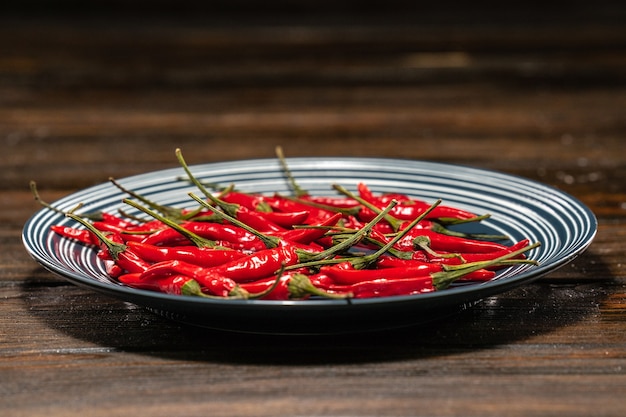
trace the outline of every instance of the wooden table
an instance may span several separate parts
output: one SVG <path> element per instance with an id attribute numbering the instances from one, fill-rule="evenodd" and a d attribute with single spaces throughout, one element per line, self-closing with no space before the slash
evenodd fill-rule
<path id="1" fill-rule="evenodd" d="M 106 10 L 54 13 L 14 8 L 0 18 L 0 180 L 2 207 L 0 222 L 0 414 L 8 416 L 103 416 L 126 415 L 177 416 L 277 416 L 281 415 L 394 416 L 621 416 L 626 408 L 626 100 L 626 49 L 625 12 L 617 2 L 592 5 L 574 2 L 566 11 L 552 7 L 446 11 L 400 3 L 393 13 L 338 5 L 333 14 L 323 12 L 321 4 L 251 10 L 186 8 L 170 11 L 135 8 L 121 16 Z M 36 180 L 45 199 L 52 201 L 88 186 L 124 176 L 177 166 L 173 149 L 182 147 L 190 164 L 273 156 L 277 144 L 290 156 L 376 156 L 457 163 L 519 175 L 555 186 L 585 202 L 599 218 L 598 236 L 588 250 L 570 264 L 536 282 L 485 300 L 474 308 L 432 325 L 380 333 L 325 337 L 254 336 L 186 327 L 131 305 L 73 285 L 45 271 L 27 255 L 20 239 L 22 225 L 39 208 L 29 192 L 28 181 Z"/>

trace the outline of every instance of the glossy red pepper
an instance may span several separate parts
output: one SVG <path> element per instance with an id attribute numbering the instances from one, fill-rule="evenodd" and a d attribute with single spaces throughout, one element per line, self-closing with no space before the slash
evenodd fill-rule
<path id="1" fill-rule="evenodd" d="M 170 294 L 181 295 L 182 291 L 181 289 L 183 285 L 193 279 L 182 275 L 173 275 L 158 277 L 148 280 L 141 279 L 141 273 L 130 273 L 121 275 L 117 278 L 120 282 L 133 288 L 160 292 Z"/>
<path id="2" fill-rule="evenodd" d="M 127 246 L 140 257 L 150 262 L 159 262 L 169 260 L 180 260 L 203 267 L 211 267 L 220 265 L 225 263 L 246 256 L 242 252 L 234 250 L 219 249 L 190 246 L 180 246 L 168 247 L 152 245 L 141 242 L 127 242 Z"/>
<path id="3" fill-rule="evenodd" d="M 490 253 L 507 250 L 507 246 L 496 242 L 446 235 L 426 229 L 415 228 L 411 230 L 399 241 L 393 247 L 400 250 L 412 250 L 415 246 L 415 238 L 423 238 L 428 241 L 426 242 L 431 249 L 437 252 L 466 253 Z"/>
<path id="4" fill-rule="evenodd" d="M 117 235 L 114 234 L 109 236 L 107 240 L 101 240 L 101 251 L 108 252 L 117 265 L 127 272 L 132 273 L 140 273 L 146 271 L 151 265 L 150 263 L 143 259 L 125 245 L 122 239 Z"/>
<path id="5" fill-rule="evenodd" d="M 266 207 L 270 207 L 264 202 L 264 198 L 262 195 L 245 193 L 231 190 L 220 195 L 220 199 L 228 203 L 240 205 L 254 211 L 263 211 Z"/>
<path id="6" fill-rule="evenodd" d="M 351 294 L 355 298 L 369 298 L 419 294 L 431 292 L 436 290 L 431 276 L 420 276 L 400 279 L 393 279 L 393 280 L 382 278 L 374 280 L 359 282 L 352 285 L 329 285 L 324 289 L 328 292 L 338 294 Z"/>
<path id="7" fill-rule="evenodd" d="M 286 212 L 257 212 L 259 216 L 263 218 L 272 223 L 287 229 L 289 229 L 295 226 L 304 224 L 311 212 L 307 210 L 302 211 Z"/>
<path id="8" fill-rule="evenodd" d="M 287 246 L 280 246 L 275 248 L 262 250 L 215 267 L 206 268 L 177 260 L 171 261 L 165 261 L 154 264 L 143 274 L 143 278 L 148 279 L 153 276 L 157 276 L 177 273 L 190 276 L 197 280 L 202 284 L 204 279 L 208 279 L 212 276 L 229 278 L 237 282 L 247 282 L 275 275 L 283 266 L 288 266 L 298 264 L 298 256 L 293 247 Z"/>
<path id="9" fill-rule="evenodd" d="M 407 199 L 402 195 L 398 195 L 404 199 L 398 200 L 399 204 L 390 211 L 390 215 L 399 220 L 409 221 L 415 219 L 431 207 L 431 204 L 426 202 L 415 199 Z M 463 210 L 443 205 L 439 205 L 432 210 L 427 216 L 428 219 L 444 218 L 459 219 L 465 220 L 475 218 L 476 214 Z M 359 183 L 357 187 L 360 197 L 379 209 L 382 209 L 389 204 L 389 198 L 385 199 L 375 196 L 367 186 L 363 183 Z M 368 208 L 364 207 L 359 213 L 359 218 L 364 221 L 369 221 L 377 214 Z M 390 196 L 398 196 L 396 193 Z"/>
<path id="10" fill-rule="evenodd" d="M 216 280 L 204 286 L 200 285 L 196 280 L 187 276 L 177 274 L 155 277 L 150 280 L 143 279 L 140 274 L 125 274 L 118 277 L 120 282 L 133 288 L 161 292 L 167 294 L 182 295 L 209 296 L 225 298 L 247 298 L 247 292 L 235 284 L 226 280 Z"/>
<path id="11" fill-rule="evenodd" d="M 66 226 L 62 226 L 52 225 L 51 230 L 60 235 L 67 238 L 71 239 L 76 240 L 84 244 L 91 245 L 99 245 L 100 242 L 97 236 L 96 236 L 90 231 L 86 229 L 80 229 L 72 227 Z"/>
<path id="12" fill-rule="evenodd" d="M 307 299 L 313 296 L 319 296 L 325 298 L 346 298 L 351 296 L 351 293 L 337 294 L 330 293 L 314 285 L 308 276 L 300 273 L 291 273 L 278 277 L 270 277 L 252 282 L 240 284 L 243 289 L 253 297 L 257 294 L 263 294 L 258 298 L 266 300 L 274 300 Z"/>
<path id="13" fill-rule="evenodd" d="M 139 233 L 129 233 L 131 229 L 113 224 L 101 221 L 97 221 L 92 223 L 94 227 L 101 231 L 114 233 L 122 237 L 124 241 L 140 241 L 145 239 L 146 235 Z"/>
<path id="14" fill-rule="evenodd" d="M 468 263 L 485 261 L 502 256 L 520 249 L 529 245 L 529 239 L 524 239 L 511 246 L 499 251 L 480 253 L 462 253 L 460 257 L 456 256 L 446 257 L 426 255 L 430 262 L 448 265 L 460 265 L 464 263 Z M 520 254 L 513 259 L 524 259 L 527 257 L 523 254 Z M 502 266 L 497 265 L 492 268 L 501 268 Z"/>
<path id="15" fill-rule="evenodd" d="M 336 212 L 315 207 L 308 205 L 283 197 L 279 195 L 276 195 L 267 199 L 268 204 L 276 211 L 281 212 L 287 212 L 308 211 L 309 215 L 305 223 L 308 224 L 314 224 L 322 222 L 327 219 L 334 216 Z"/>
<path id="16" fill-rule="evenodd" d="M 294 242 L 304 244 L 310 244 L 324 237 L 328 231 L 330 227 L 334 226 L 343 216 L 339 213 L 335 213 L 334 215 L 323 220 L 309 227 L 305 227 L 293 229 L 278 233 L 270 234 L 290 242 Z M 327 246 L 327 242 L 326 244 L 323 246 Z"/>
<path id="17" fill-rule="evenodd" d="M 345 285 L 350 285 L 365 281 L 370 281 L 384 278 L 388 280 L 392 280 L 419 276 L 442 271 L 441 265 L 430 263 L 420 263 L 409 266 L 392 268 L 370 269 L 347 269 L 334 266 L 324 266 L 320 268 L 320 273 L 325 274 L 335 281 L 336 284 Z"/>

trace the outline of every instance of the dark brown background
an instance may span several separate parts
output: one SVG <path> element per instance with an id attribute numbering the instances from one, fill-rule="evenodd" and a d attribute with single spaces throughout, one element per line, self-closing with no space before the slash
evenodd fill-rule
<path id="1" fill-rule="evenodd" d="M 3 209 L 0 215 L 0 408 L 10 416 L 213 415 L 389 415 L 619 416 L 626 405 L 626 274 L 624 269 L 626 226 L 626 11 L 620 2 L 570 2 L 566 4 L 436 3 L 388 1 L 384 6 L 358 2 L 200 2 L 47 2 L 29 1 L 3 6 L 0 15 L 0 196 Z M 28 190 L 28 180 L 36 179 L 45 198 L 52 200 L 105 180 L 175 166 L 174 148 L 181 146 L 190 164 L 272 156 L 276 145 L 282 145 L 288 156 L 379 156 L 458 163 L 525 176 L 557 187 L 579 198 L 595 212 L 599 220 L 598 236 L 586 253 L 569 265 L 532 284 L 489 299 L 470 310 L 434 325 L 378 334 L 309 338 L 238 335 L 184 327 L 135 307 L 74 286 L 40 268 L 26 253 L 19 238 L 23 224 L 38 208 Z"/>

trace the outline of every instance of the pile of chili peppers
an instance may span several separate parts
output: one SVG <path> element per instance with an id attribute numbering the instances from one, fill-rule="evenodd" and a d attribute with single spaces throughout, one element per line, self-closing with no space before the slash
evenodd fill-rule
<path id="1" fill-rule="evenodd" d="M 137 218 L 121 210 L 117 213 L 75 214 L 76 209 L 66 214 L 84 227 L 52 226 L 54 233 L 94 247 L 111 277 L 129 287 L 166 293 L 213 298 L 280 300 L 318 298 L 362 298 L 420 294 L 444 289 L 461 283 L 484 282 L 494 278 L 498 269 L 521 263 L 536 263 L 526 258 L 525 252 L 540 245 L 524 240 L 508 246 L 500 242 L 506 236 L 468 235 L 454 231 L 448 226 L 479 221 L 488 218 L 437 202 L 430 204 L 399 193 L 376 195 L 362 182 L 354 193 L 339 185 L 334 186 L 337 197 L 322 197 L 310 195 L 296 184 L 279 152 L 285 173 L 292 183 L 293 195 L 265 195 L 237 190 L 234 186 L 210 190 L 193 176 L 178 148 L 176 154 L 190 181 L 196 185 L 200 193 L 189 193 L 190 200 L 198 204 L 193 210 L 160 205 L 124 188 L 112 178 L 112 183 L 129 195 L 123 202 L 148 215 Z M 41 200 L 31 182 L 37 200 Z"/>

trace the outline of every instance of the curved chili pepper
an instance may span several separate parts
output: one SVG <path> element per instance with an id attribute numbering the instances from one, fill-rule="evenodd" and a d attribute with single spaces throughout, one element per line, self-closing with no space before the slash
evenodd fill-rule
<path id="1" fill-rule="evenodd" d="M 226 277 L 236 282 L 247 282 L 275 275 L 278 270 L 283 266 L 297 265 L 299 259 L 294 247 L 284 246 L 280 246 L 275 248 L 262 250 L 215 267 L 207 268 L 202 267 L 178 260 L 160 262 L 152 265 L 143 274 L 143 279 L 148 279 L 153 276 L 165 275 L 175 273 L 191 276 L 202 284 L 204 280 L 212 276 Z"/>
<path id="2" fill-rule="evenodd" d="M 99 245 L 100 241 L 92 232 L 86 229 L 80 229 L 67 226 L 62 226 L 52 225 L 51 230 L 60 235 L 67 238 L 73 239 L 85 244 L 90 245 Z"/>
<path id="3" fill-rule="evenodd" d="M 225 263 L 245 256 L 245 254 L 239 251 L 233 250 L 208 248 L 192 246 L 182 246 L 168 247 L 152 245 L 141 242 L 127 242 L 127 246 L 132 250 L 140 257 L 150 262 L 158 262 L 177 259 L 197 265 L 205 267 L 211 267 L 220 265 Z"/>
<path id="4" fill-rule="evenodd" d="M 112 234 L 108 239 L 101 236 L 101 250 L 109 253 L 116 264 L 120 266 L 124 270 L 130 273 L 138 273 L 146 271 L 150 267 L 150 263 L 143 259 L 125 245 L 121 237 L 116 234 Z"/>
<path id="5" fill-rule="evenodd" d="M 251 194 L 245 193 L 230 190 L 220 195 L 220 199 L 228 203 L 233 204 L 237 204 L 247 208 L 250 210 L 259 211 L 265 211 L 270 207 L 264 200 L 263 196 L 255 194 Z"/>
<path id="6" fill-rule="evenodd" d="M 323 238 L 328 231 L 328 228 L 334 226 L 343 216 L 339 213 L 335 213 L 334 215 L 309 227 L 298 228 L 285 231 L 278 233 L 270 234 L 290 242 L 294 242 L 304 244 L 310 244 L 319 239 Z"/>
<path id="7" fill-rule="evenodd" d="M 347 269 L 334 266 L 324 266 L 320 268 L 320 272 L 328 276 L 335 281 L 336 284 L 345 285 L 350 285 L 365 281 L 370 281 L 378 279 L 383 279 L 391 280 L 414 277 L 442 271 L 441 265 L 430 263 L 421 263 L 410 266 L 390 268 L 374 269 Z"/>
<path id="8" fill-rule="evenodd" d="M 464 263 L 487 261 L 494 258 L 499 257 L 518 250 L 528 245 L 530 240 L 524 239 L 511 246 L 499 251 L 480 253 L 464 253 L 460 256 L 447 257 L 426 255 L 429 259 L 430 262 L 448 265 L 460 265 Z M 527 257 L 523 254 L 520 254 L 513 259 L 524 259 Z M 493 267 L 498 268 L 502 266 L 496 266 Z"/>
<path id="9" fill-rule="evenodd" d="M 431 204 L 417 199 L 407 199 L 400 195 L 401 199 L 398 204 L 390 211 L 390 215 L 396 219 L 408 221 L 415 219 L 431 207 Z M 440 205 L 431 211 L 427 217 L 431 219 L 440 218 L 449 218 L 466 220 L 477 217 L 476 214 L 456 208 L 443 205 Z M 380 209 L 386 207 L 389 203 L 375 196 L 367 186 L 363 183 L 358 183 L 357 189 L 361 198 Z M 359 218 L 365 221 L 370 221 L 374 213 L 368 208 L 364 207 L 359 213 Z"/>
<path id="10" fill-rule="evenodd" d="M 200 237 L 211 241 L 211 247 L 220 246 L 226 246 L 233 249 L 238 249 L 254 251 L 263 249 L 267 246 L 256 236 L 236 226 L 210 222 L 186 222 L 180 226 Z M 172 246 L 191 245 L 193 242 L 176 230 L 171 228 L 167 228 L 156 232 L 144 238 L 141 242 L 144 243 L 159 246 Z"/>
<path id="11" fill-rule="evenodd" d="M 250 210 L 243 206 L 240 206 L 232 216 L 233 217 L 251 227 L 263 233 L 284 231 L 284 228 L 274 223 L 263 213 Z"/>
<path id="12" fill-rule="evenodd" d="M 141 274 L 125 274 L 118 277 L 120 282 L 131 287 L 138 289 L 148 290 L 177 295 L 192 295 L 204 297 L 208 295 L 202 291 L 206 291 L 211 296 L 226 298 L 246 298 L 247 294 L 244 290 L 235 285 L 231 285 L 225 281 L 221 281 L 208 287 L 203 287 L 194 279 L 184 275 L 171 275 L 156 277 L 150 280 L 145 280 L 141 278 Z"/>
<path id="13" fill-rule="evenodd" d="M 428 247 L 437 252 L 468 253 L 487 253 L 507 250 L 507 246 L 496 242 L 473 239 L 446 235 L 426 229 L 413 229 L 406 234 L 394 247 L 400 250 L 410 250 L 414 248 L 416 244 L 415 240 L 423 238 L 428 241 Z"/>
<path id="14" fill-rule="evenodd" d="M 321 222 L 335 215 L 334 211 L 327 210 L 294 201 L 279 195 L 276 195 L 272 197 L 268 197 L 266 201 L 275 211 L 282 212 L 309 211 L 309 215 L 305 223 L 308 224 L 313 224 Z"/>
<path id="15" fill-rule="evenodd" d="M 348 209 L 355 208 L 360 206 L 359 202 L 351 198 L 327 197 L 313 196 L 308 195 L 299 197 L 300 200 L 305 200 L 321 205 L 329 207 L 333 207 L 341 209 Z"/>
<path id="16" fill-rule="evenodd" d="M 278 212 L 273 210 L 270 204 L 268 204 L 266 196 L 257 194 L 250 194 L 231 190 L 220 195 L 220 199 L 227 203 L 240 205 L 259 214 L 260 217 L 264 218 L 281 227 L 288 228 L 298 224 L 303 224 L 310 214 L 310 210 L 304 210 L 282 211 Z"/>
<path id="17" fill-rule="evenodd" d="M 123 240 L 128 241 L 140 241 L 144 239 L 146 235 L 140 234 L 129 233 L 130 229 L 123 227 L 110 223 L 100 221 L 96 221 L 91 224 L 99 230 L 105 232 L 111 232 L 123 237 Z"/>
<path id="18" fill-rule="evenodd" d="M 229 277 L 224 276 L 210 268 L 205 268 L 179 260 L 163 261 L 152 265 L 140 275 L 139 279 L 148 282 L 165 277 L 175 275 L 182 275 L 193 279 L 198 282 L 201 288 L 212 295 L 223 297 L 232 296 L 239 292 L 239 287 L 235 281 Z"/>
<path id="19" fill-rule="evenodd" d="M 319 296 L 325 298 L 347 298 L 353 295 L 349 292 L 342 294 L 335 294 L 325 291 L 314 285 L 308 276 L 300 273 L 293 273 L 277 277 L 271 277 L 253 282 L 240 284 L 243 289 L 250 293 L 251 298 L 256 294 L 263 294 L 259 299 L 270 300 L 275 300 L 306 299 L 312 296 Z"/>
<path id="20" fill-rule="evenodd" d="M 346 294 L 350 293 L 355 298 L 365 298 L 384 297 L 404 295 L 413 295 L 436 291 L 431 275 L 391 280 L 383 278 L 367 281 L 358 282 L 352 285 L 329 285 L 325 290 L 330 293 L 341 294 Z"/>
<path id="21" fill-rule="evenodd" d="M 287 212 L 277 212 L 273 211 L 267 212 L 257 212 L 258 216 L 259 216 L 281 227 L 289 229 L 293 227 L 293 226 L 302 225 L 310 215 L 310 211 L 306 210 L 301 211 Z"/>

